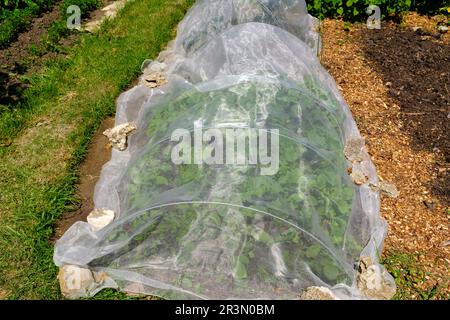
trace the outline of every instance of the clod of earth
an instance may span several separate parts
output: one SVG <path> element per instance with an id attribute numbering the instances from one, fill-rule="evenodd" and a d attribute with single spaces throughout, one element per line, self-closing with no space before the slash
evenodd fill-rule
<path id="1" fill-rule="evenodd" d="M 167 45 L 166 49 L 160 52 L 160 53 L 155 61 L 149 59 L 145 60 L 141 66 L 141 70 L 143 71 L 143 75 L 140 79 L 140 84 L 141 84 L 150 88 L 155 88 L 166 84 L 165 74 L 167 73 L 168 65 L 174 64 L 174 63 L 177 58 L 174 49 L 175 41 L 171 40 Z"/>
<path id="2" fill-rule="evenodd" d="M 114 211 L 105 209 L 95 209 L 89 214 L 87 218 L 87 222 L 92 226 L 93 226 L 95 230 L 99 230 L 105 227 L 111 223 L 114 219 L 115 215 Z"/>
<path id="3" fill-rule="evenodd" d="M 362 162 L 364 157 L 363 156 L 363 149 L 365 142 L 363 139 L 349 139 L 346 144 L 344 149 L 344 153 L 347 159 L 353 163 L 360 162 Z"/>
<path id="4" fill-rule="evenodd" d="M 375 191 L 380 191 L 387 196 L 391 198 L 396 198 L 399 196 L 399 192 L 397 188 L 394 184 L 387 182 L 381 182 L 377 184 L 370 184 L 369 186 Z"/>
<path id="5" fill-rule="evenodd" d="M 449 28 L 446 26 L 442 25 L 438 27 L 438 31 L 443 34 L 448 32 Z"/>
<path id="6" fill-rule="evenodd" d="M 332 291 L 325 287 L 308 287 L 302 294 L 300 297 L 300 300 L 338 300 L 338 298 L 334 295 Z"/>
<path id="7" fill-rule="evenodd" d="M 381 269 L 379 265 L 374 264 L 373 260 L 369 257 L 362 257 L 360 263 L 357 278 L 357 285 L 360 291 L 366 296 L 370 298 L 376 299 L 389 300 L 395 295 L 396 291 L 395 285 L 388 280 L 389 276 L 386 271 Z"/>
<path id="8" fill-rule="evenodd" d="M 109 140 L 113 147 L 121 151 L 124 151 L 127 147 L 127 142 L 128 136 L 134 132 L 137 128 L 135 124 L 129 123 L 124 123 L 113 128 L 105 130 L 103 133 Z"/>
<path id="9" fill-rule="evenodd" d="M 399 196 L 399 192 L 397 188 L 394 184 L 387 182 L 380 182 L 378 185 L 379 188 L 381 192 L 391 198 L 396 198 Z"/>
<path id="10" fill-rule="evenodd" d="M 359 169 L 355 169 L 353 168 L 351 173 L 350 176 L 353 182 L 357 185 L 361 185 L 365 184 L 368 180 L 368 176 L 363 172 Z"/>
<path id="11" fill-rule="evenodd" d="M 100 28 L 100 26 L 103 22 L 103 20 L 94 20 L 89 22 L 85 25 L 83 30 L 87 32 L 93 33 Z"/>
<path id="12" fill-rule="evenodd" d="M 94 272 L 88 269 L 73 265 L 65 265 L 59 269 L 58 277 L 60 284 L 61 292 L 66 299 L 78 299 L 84 297 L 88 297 L 90 293 L 94 292 L 100 288 L 105 282 L 110 287 L 114 288 L 116 285 L 114 281 L 110 278 L 109 278 L 105 272 Z"/>
<path id="13" fill-rule="evenodd" d="M 76 299 L 87 296 L 88 292 L 95 286 L 95 281 L 94 276 L 89 269 L 81 268 L 77 266 L 71 265 L 66 265 L 59 269 L 58 277 L 60 284 L 61 292 L 66 298 L 71 299 Z"/>
<path id="14" fill-rule="evenodd" d="M 154 88 L 162 86 L 168 83 L 165 77 L 164 73 L 163 73 L 159 71 L 155 71 L 144 75 L 144 85 L 150 88 Z"/>

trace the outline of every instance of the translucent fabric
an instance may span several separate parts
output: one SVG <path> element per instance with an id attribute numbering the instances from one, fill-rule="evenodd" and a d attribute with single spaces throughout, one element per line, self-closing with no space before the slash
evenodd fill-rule
<path id="1" fill-rule="evenodd" d="M 171 298 L 216 299 L 296 299 L 303 290 L 311 286 L 325 286 L 340 298 L 364 299 L 356 286 L 357 264 L 361 257 L 370 257 L 377 262 L 388 226 L 379 216 L 379 193 L 368 187 L 378 183 L 375 169 L 367 153 L 362 150 L 360 163 L 350 163 L 345 159 L 344 148 L 348 140 L 361 138 L 353 118 L 334 81 L 322 67 L 313 52 L 301 38 L 273 24 L 252 22 L 231 24 L 225 30 L 208 32 L 207 40 L 172 64 L 167 86 L 152 90 L 140 85 L 121 95 L 117 103 L 116 124 L 136 122 L 137 132 L 129 138 L 128 150 L 121 152 L 114 150 L 111 161 L 105 165 L 95 191 L 95 207 L 116 211 L 117 219 L 99 232 L 83 221 L 74 224 L 56 244 L 54 259 L 57 266 L 71 264 L 106 273 L 120 290 Z M 199 29 L 193 14 L 203 8 L 199 0 L 178 29 L 183 30 L 192 25 L 191 32 Z M 269 12 L 279 12 L 284 5 L 305 3 L 298 1 L 259 1 Z M 349 167 L 366 173 L 368 182 L 359 186 L 352 182 L 348 173 Z M 209 1 L 215 4 L 242 6 L 238 13 L 248 15 L 247 5 L 256 1 Z M 180 31 L 175 43 L 186 45 L 186 34 Z M 111 280 L 88 294 L 93 294 L 103 287 L 112 287 Z M 216 10 L 204 16 L 214 22 Z"/>
<path id="2" fill-rule="evenodd" d="M 246 23 L 232 27 L 217 36 L 188 57 L 178 60 L 173 66 L 170 76 L 179 76 L 193 83 L 197 83 L 230 75 L 259 76 L 294 81 L 297 85 L 316 97 L 326 104 L 334 103 L 343 104 L 339 108 L 344 112 L 349 113 L 344 101 L 337 90 L 334 81 L 324 69 L 305 43 L 290 33 L 278 27 L 261 23 Z"/>
<path id="3" fill-rule="evenodd" d="M 175 52 L 182 52 L 188 55 L 200 48 L 207 43 L 217 35 L 235 25 L 251 22 L 258 22 L 277 26 L 288 31 L 303 41 L 316 53 L 320 50 L 320 39 L 317 29 L 319 25 L 318 20 L 308 14 L 306 8 L 306 4 L 304 0 L 230 0 L 226 1 L 220 0 L 201 0 L 196 2 L 178 28 L 178 33 Z"/>

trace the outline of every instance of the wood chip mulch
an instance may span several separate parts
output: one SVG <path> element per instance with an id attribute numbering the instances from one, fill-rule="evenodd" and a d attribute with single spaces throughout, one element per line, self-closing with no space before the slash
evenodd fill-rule
<path id="1" fill-rule="evenodd" d="M 438 35 L 437 24 L 441 22 L 437 17 L 429 18 L 410 13 L 402 23 L 384 22 L 381 30 L 370 30 L 363 24 L 352 25 L 349 31 L 340 20 L 325 20 L 322 27 L 324 47 L 321 59 L 323 64 L 334 77 L 354 116 L 370 154 L 376 166 L 380 179 L 394 183 L 400 192 L 398 199 L 382 197 L 381 214 L 389 223 L 389 233 L 385 243 L 384 258 L 399 252 L 418 256 L 417 264 L 425 275 L 424 280 L 413 285 L 421 291 L 439 287 L 440 298 L 450 299 L 450 194 L 449 190 L 450 176 L 450 33 Z M 413 292 L 409 299 L 421 298 Z"/>

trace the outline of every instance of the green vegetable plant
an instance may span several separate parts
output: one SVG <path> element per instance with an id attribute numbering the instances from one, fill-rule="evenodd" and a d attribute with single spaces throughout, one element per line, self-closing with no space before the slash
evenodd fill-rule
<path id="1" fill-rule="evenodd" d="M 391 0 L 306 0 L 308 11 L 312 15 L 322 19 L 326 17 L 339 17 L 349 21 L 366 21 L 369 15 L 365 12 L 370 5 L 375 5 L 380 7 L 382 16 L 383 18 L 389 16 L 399 16 L 408 11 L 416 11 L 427 14 L 440 14 L 444 13 L 446 8 L 450 7 L 448 0 L 427 1 L 425 0 L 399 0 L 395 1 Z"/>
<path id="2" fill-rule="evenodd" d="M 31 24 L 32 19 L 40 14 L 49 10 L 58 2 L 54 0 L 1 0 L 0 4 L 0 48 L 5 47 L 16 38 L 19 33 L 25 31 Z M 48 40 L 52 41 L 53 46 L 61 37 L 68 35 L 70 31 L 66 26 L 66 20 L 68 16 L 67 12 L 67 8 L 72 5 L 77 5 L 80 9 L 82 18 L 87 17 L 91 11 L 101 6 L 101 0 L 64 0 L 60 5 L 61 18 L 55 21 L 50 27 L 48 33 Z"/>
<path id="3" fill-rule="evenodd" d="M 349 229 L 353 203 L 358 190 L 348 179 L 346 163 L 343 153 L 343 129 L 344 115 L 338 102 L 311 78 L 305 78 L 302 89 L 277 83 L 247 81 L 236 83 L 224 89 L 203 91 L 193 88 L 175 94 L 169 89 L 162 101 L 150 109 L 143 117 L 149 121 L 145 132 L 138 133 L 135 140 L 146 142 L 131 160 L 118 188 L 126 214 L 101 245 L 120 243 L 116 250 L 91 262 L 92 268 L 107 265 L 119 268 L 125 264 L 138 266 L 144 261 L 163 261 L 177 268 L 165 272 L 160 281 L 176 283 L 184 289 L 201 294 L 207 290 L 210 277 L 221 280 L 226 290 L 250 297 L 252 287 L 272 291 L 276 285 L 281 292 L 278 297 L 291 294 L 292 288 L 302 289 L 305 285 L 312 285 L 309 273 L 313 273 L 331 286 L 340 283 L 352 284 L 353 264 L 358 258 L 363 244 L 356 240 Z M 171 151 L 176 143 L 170 140 L 171 132 L 182 125 L 191 130 L 195 119 L 202 118 L 205 126 L 217 124 L 218 114 L 225 123 L 228 116 L 241 114 L 250 128 L 280 129 L 279 172 L 272 176 L 260 176 L 260 166 L 206 165 L 187 164 L 175 165 L 171 160 Z M 141 273 L 151 272 L 144 268 L 138 268 Z M 264 109 L 268 112 L 263 118 L 260 112 Z M 228 270 L 229 275 L 214 269 Z M 223 111 L 224 106 L 229 107 L 228 113 Z"/>
<path id="4" fill-rule="evenodd" d="M 54 4 L 55 0 L 0 0 L 0 48 L 5 46 L 13 40 L 14 40 L 17 35 L 29 26 L 33 17 L 47 10 Z"/>

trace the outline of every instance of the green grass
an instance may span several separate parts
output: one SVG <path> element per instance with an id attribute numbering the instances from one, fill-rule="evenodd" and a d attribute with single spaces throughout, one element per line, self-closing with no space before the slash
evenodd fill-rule
<path id="1" fill-rule="evenodd" d="M 0 6 L 0 48 L 7 47 L 11 42 L 15 40 L 20 33 L 28 29 L 32 23 L 32 19 L 49 10 L 56 4 L 57 0 L 28 0 L 26 1 L 19 0 L 15 1 L 9 1 L 9 5 L 5 7 Z M 101 6 L 101 0 L 63 0 L 59 6 L 61 17 L 56 21 L 52 25 L 49 29 L 49 40 L 55 42 L 64 36 L 70 33 L 70 30 L 66 28 L 66 19 L 70 16 L 67 12 L 67 8 L 72 5 L 77 5 L 80 9 L 82 18 L 87 17 L 91 11 Z M 3 0 L 0 0 L 1 5 Z"/>
<path id="2" fill-rule="evenodd" d="M 12 112 L 3 112 L 0 118 L 0 149 L 0 297 L 15 299 L 57 299 L 61 297 L 56 276 L 57 270 L 52 261 L 53 247 L 50 243 L 54 225 L 61 215 L 74 207 L 76 203 L 74 195 L 78 166 L 84 157 L 90 140 L 102 119 L 114 112 L 116 98 L 140 72 L 140 63 L 147 58 L 153 58 L 174 35 L 175 26 L 182 18 L 193 0 L 141 0 L 128 3 L 116 19 L 105 24 L 97 35 L 81 35 L 79 42 L 70 50 L 67 57 L 51 61 L 41 72 L 30 79 L 31 86 L 25 93 L 25 101 Z M 117 298 L 116 294 L 104 294 L 103 298 Z"/>
<path id="3" fill-rule="evenodd" d="M 58 44 L 61 38 L 68 36 L 72 32 L 77 32 L 77 30 L 71 30 L 67 28 L 67 19 L 72 15 L 67 13 L 67 9 L 72 5 L 76 5 L 80 8 L 81 18 L 83 19 L 89 16 L 90 12 L 100 7 L 102 4 L 100 0 L 64 0 L 60 5 L 60 18 L 52 23 L 48 30 L 48 34 L 42 41 L 45 46 L 47 50 L 53 51 L 57 51 L 59 48 Z"/>

